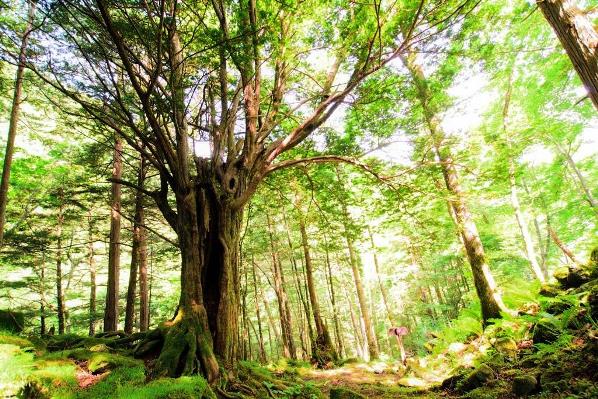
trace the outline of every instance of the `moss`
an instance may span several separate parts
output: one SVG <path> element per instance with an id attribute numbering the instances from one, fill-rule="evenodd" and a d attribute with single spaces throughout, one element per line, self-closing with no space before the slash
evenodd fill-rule
<path id="1" fill-rule="evenodd" d="M 556 322 L 551 319 L 545 318 L 539 320 L 534 327 L 532 336 L 534 344 L 543 343 L 550 343 L 554 342 L 559 338 L 560 334 L 560 329 Z"/>
<path id="2" fill-rule="evenodd" d="M 35 346 L 30 340 L 17 336 L 3 330 L 0 334 L 0 344 L 13 345 L 17 346 L 21 348 L 34 348 Z"/>
<path id="3" fill-rule="evenodd" d="M 96 373 L 108 370 L 112 370 L 120 367 L 127 368 L 132 368 L 144 365 L 141 361 L 133 359 L 132 358 L 116 354 L 101 352 L 90 352 L 89 360 L 87 367 L 92 373 Z"/>
<path id="4" fill-rule="evenodd" d="M 365 396 L 345 388 L 333 388 L 330 392 L 330 399 L 365 399 Z"/>
<path id="5" fill-rule="evenodd" d="M 204 378 L 197 376 L 191 377 L 188 376 L 175 379 L 171 378 L 164 378 L 153 381 L 142 387 L 126 387 L 121 390 L 120 394 L 123 398 L 132 399 L 144 399 L 148 398 L 161 399 L 216 399 L 215 395 Z"/>
<path id="6" fill-rule="evenodd" d="M 513 386 L 512 384 L 513 393 L 519 396 L 527 395 L 535 391 L 538 385 L 538 381 L 534 376 L 530 375 L 521 375 L 523 376 L 518 376 L 513 379 Z"/>
<path id="7" fill-rule="evenodd" d="M 471 372 L 466 378 L 457 385 L 457 389 L 460 391 L 466 391 L 474 389 L 486 384 L 490 380 L 494 379 L 494 372 L 487 364 L 482 364 Z"/>

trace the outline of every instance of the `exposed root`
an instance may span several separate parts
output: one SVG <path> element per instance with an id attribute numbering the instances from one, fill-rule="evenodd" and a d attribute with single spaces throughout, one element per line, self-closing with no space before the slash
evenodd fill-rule
<path id="1" fill-rule="evenodd" d="M 210 384 L 219 377 L 219 367 L 212 350 L 211 336 L 207 326 L 207 317 L 203 308 L 198 307 L 187 312 L 180 310 L 175 319 L 171 322 L 165 323 L 166 332 L 163 345 L 154 370 L 154 376 L 159 377 L 163 376 L 176 377 L 201 373 Z"/>

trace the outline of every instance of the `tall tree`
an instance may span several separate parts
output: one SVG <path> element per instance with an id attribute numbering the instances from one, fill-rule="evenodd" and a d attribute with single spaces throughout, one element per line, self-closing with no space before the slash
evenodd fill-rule
<path id="1" fill-rule="evenodd" d="M 366 78 L 402 53 L 416 35 L 418 40 L 430 39 L 431 33 L 420 26 L 422 15 L 436 15 L 444 22 L 469 8 L 469 1 L 436 5 L 408 0 L 388 4 L 346 3 L 351 12 L 339 12 L 333 3 L 298 3 L 290 7 L 285 3 L 231 2 L 216 0 L 200 4 L 182 0 L 168 0 L 151 3 L 118 5 L 105 0 L 81 3 L 69 0 L 49 5 L 44 12 L 55 29 L 45 37 L 48 50 L 74 52 L 86 73 L 74 77 L 70 61 L 56 64 L 54 58 L 40 56 L 33 68 L 48 82 L 78 103 L 84 111 L 118 134 L 130 147 L 144 156 L 160 178 L 159 190 L 143 192 L 153 198 L 177 236 L 181 255 L 181 294 L 178 313 L 165 332 L 165 341 L 155 369 L 157 374 L 176 375 L 200 372 L 212 383 L 219 375 L 217 356 L 224 367 L 230 369 L 238 357 L 239 280 L 238 271 L 240 229 L 244 207 L 266 175 L 307 160 L 299 159 L 276 160 L 280 155 L 294 148 L 316 131 Z M 305 58 L 305 46 L 312 46 L 320 31 L 326 31 L 327 54 L 333 65 L 328 69 Z M 189 139 L 209 143 L 210 154 L 199 155 Z M 289 93 L 297 94 L 305 108 L 286 103 Z M 398 19 L 411 26 L 404 35 L 396 31 Z M 298 90 L 295 83 L 304 80 L 305 73 L 316 78 Z M 315 29 L 300 30 L 309 21 Z M 271 73 L 261 73 L 266 66 Z M 200 23 L 209 20 L 217 25 Z"/>
<path id="2" fill-rule="evenodd" d="M 18 60 L 10 118 L 2 175 L 0 183 L 0 248 L 3 245 L 6 216 L 6 209 L 8 198 L 8 192 L 12 162 L 14 151 L 15 140 L 17 133 L 21 105 L 22 101 L 23 79 L 26 66 L 27 48 L 30 35 L 33 29 L 36 7 L 36 0 L 28 0 L 28 13 L 27 24 L 21 38 L 21 43 L 18 56 Z"/>
<path id="3" fill-rule="evenodd" d="M 114 145 L 112 168 L 112 178 L 111 197 L 110 220 L 109 252 L 108 265 L 108 278 L 104 319 L 104 331 L 109 332 L 118 330 L 119 309 L 119 280 L 120 272 L 121 208 L 121 185 L 119 181 L 122 175 L 122 140 L 116 137 Z"/>
<path id="4" fill-rule="evenodd" d="M 592 21 L 576 4 L 575 0 L 537 0 L 537 4 L 563 46 L 572 63 L 574 68 L 582 81 L 594 106 L 598 111 L 598 33 Z"/>

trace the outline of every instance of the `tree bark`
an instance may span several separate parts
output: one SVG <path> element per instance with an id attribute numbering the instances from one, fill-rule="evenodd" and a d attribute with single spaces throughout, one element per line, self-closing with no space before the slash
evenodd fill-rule
<path id="1" fill-rule="evenodd" d="M 32 30 L 35 16 L 36 6 L 36 0 L 28 0 L 28 15 L 27 24 L 22 36 L 17 67 L 13 97 L 9 123 L 8 133 L 4 160 L 2 176 L 0 184 L 0 249 L 3 245 L 6 215 L 6 209 L 8 198 L 8 192 L 12 162 L 14 151 L 15 140 L 17 133 L 20 112 L 23 82 L 26 59 L 26 53 L 29 37 Z"/>
<path id="2" fill-rule="evenodd" d="M 266 214 L 267 220 L 269 237 L 270 241 L 272 261 L 272 265 L 274 273 L 274 286 L 278 301 L 281 327 L 283 342 L 284 356 L 292 359 L 296 359 L 296 349 L 293 338 L 292 331 L 292 322 L 288 299 L 285 288 L 280 259 L 275 246 L 270 216 Z"/>
<path id="3" fill-rule="evenodd" d="M 142 207 L 139 232 L 139 304 L 140 308 L 139 317 L 139 329 L 143 332 L 149 330 L 150 318 L 149 294 L 148 285 L 148 272 L 147 267 L 148 263 L 148 259 L 147 240 L 148 242 L 147 232 L 144 226 L 145 222 L 144 213 Z"/>
<path id="4" fill-rule="evenodd" d="M 410 53 L 400 58 L 409 71 L 416 87 L 419 99 L 424 112 L 424 118 L 432 140 L 433 149 L 440 164 L 446 188 L 451 197 L 449 199 L 465 249 L 472 271 L 477 295 L 480 300 L 483 323 L 487 324 L 490 319 L 502 318 L 501 311 L 509 312 L 504 305 L 486 259 L 484 249 L 474 220 L 465 202 L 465 195 L 461 187 L 457 171 L 449 148 L 443 142 L 445 135 L 440 126 L 436 111 L 430 105 L 430 93 L 423 70 L 416 62 L 415 53 Z"/>
<path id="5" fill-rule="evenodd" d="M 344 348 L 343 337 L 341 333 L 338 308 L 337 303 L 332 275 L 332 268 L 329 253 L 328 243 L 326 240 L 325 245 L 325 249 L 327 272 L 328 285 L 329 285 L 330 298 L 333 314 L 333 318 L 335 330 L 335 334 L 337 343 L 337 352 L 339 357 L 342 358 L 345 351 Z"/>
<path id="6" fill-rule="evenodd" d="M 259 359 L 261 363 L 266 363 L 267 359 L 264 343 L 260 309 L 259 307 L 258 290 L 258 285 L 255 268 L 255 264 L 252 258 L 252 276 L 254 288 L 254 293 L 255 309 L 258 327 Z"/>
<path id="7" fill-rule="evenodd" d="M 594 106 L 598 111 L 598 58 L 597 54 L 598 40 L 598 33 L 594 27 L 592 21 L 578 8 L 573 0 L 537 0 L 537 4 L 563 46 L 572 63 L 574 68 L 582 81 Z"/>
<path id="8" fill-rule="evenodd" d="M 372 251 L 375 269 L 380 291 L 383 301 L 389 322 L 391 327 L 395 326 L 395 317 L 394 317 L 386 289 L 384 285 L 381 277 L 378 258 L 377 253 L 377 249 L 375 245 L 373 235 L 370 227 L 368 225 L 368 234 L 370 239 L 370 243 Z"/>
<path id="9" fill-rule="evenodd" d="M 316 331 L 316 335 L 312 349 L 312 359 L 320 366 L 324 366 L 333 361 L 336 361 L 338 357 L 327 328 L 322 319 L 320 308 L 314 281 L 313 268 L 308 239 L 306 229 L 304 216 L 298 206 L 296 211 L 300 214 L 298 218 L 304 255 L 308 289 L 311 305 Z"/>
<path id="10" fill-rule="evenodd" d="M 62 280 L 63 276 L 62 271 L 62 234 L 64 219 L 64 192 L 61 187 L 58 192 L 59 204 L 56 233 L 57 241 L 56 248 L 56 291 L 57 307 L 58 329 L 59 334 L 65 334 L 65 304 L 64 291 L 62 285 Z"/>
<path id="11" fill-rule="evenodd" d="M 144 186 L 145 174 L 145 163 L 143 157 L 141 157 L 136 185 L 140 188 L 136 190 L 135 201 L 135 212 L 133 226 L 133 235 L 131 255 L 131 260 L 126 302 L 125 315 L 125 322 L 124 331 L 129 334 L 132 333 L 135 316 L 136 288 L 137 288 L 137 277 L 141 262 L 141 249 L 145 234 L 144 221 L 144 212 L 143 195 L 142 191 Z"/>
<path id="12" fill-rule="evenodd" d="M 89 309 L 89 336 L 93 336 L 95 334 L 96 322 L 96 295 L 97 291 L 96 278 L 96 266 L 94 256 L 93 222 L 91 211 L 91 208 L 88 212 L 88 261 L 90 276 L 90 286 Z"/>
<path id="13" fill-rule="evenodd" d="M 556 232 L 549 224 L 548 227 L 548 231 L 550 236 L 559 249 L 565 254 L 565 256 L 571 260 L 576 268 L 581 266 L 582 264 L 576 257 L 572 251 L 561 241 Z"/>
<path id="14" fill-rule="evenodd" d="M 120 230 L 121 220 L 121 184 L 117 182 L 122 177 L 122 141 L 116 137 L 113 158 L 111 200 L 110 239 L 109 246 L 108 277 L 105 310 L 104 317 L 104 331 L 109 332 L 118 330 L 119 302 L 120 250 L 120 238 L 121 234 Z"/>

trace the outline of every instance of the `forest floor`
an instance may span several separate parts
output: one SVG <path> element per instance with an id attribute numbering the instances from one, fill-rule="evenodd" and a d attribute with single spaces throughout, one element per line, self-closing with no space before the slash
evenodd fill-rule
<path id="1" fill-rule="evenodd" d="M 262 365 L 250 362 L 240 362 L 237 369 L 239 385 L 211 389 L 201 376 L 150 379 L 149 363 L 132 357 L 132 349 L 115 346 L 113 337 L 81 337 L 73 335 L 52 336 L 41 339 L 0 332 L 0 398 L 17 397 L 35 399 L 55 398 L 62 399 L 122 398 L 131 399 L 159 398 L 174 399 L 254 398 L 261 399 L 377 399 L 428 398 L 510 399 L 520 397 L 555 398 L 598 398 L 598 264 L 595 270 L 581 279 L 567 271 L 558 277 L 560 284 L 542 287 L 541 295 L 519 307 L 519 315 L 499 320 L 482 331 L 479 327 L 479 320 L 463 317 L 453 321 L 452 326 L 440 332 L 429 344 L 429 353 L 421 357 L 408 358 L 406 366 L 392 361 L 369 362 L 347 361 L 340 367 L 323 370 L 315 369 L 307 362 L 282 360 L 274 364 Z"/>

